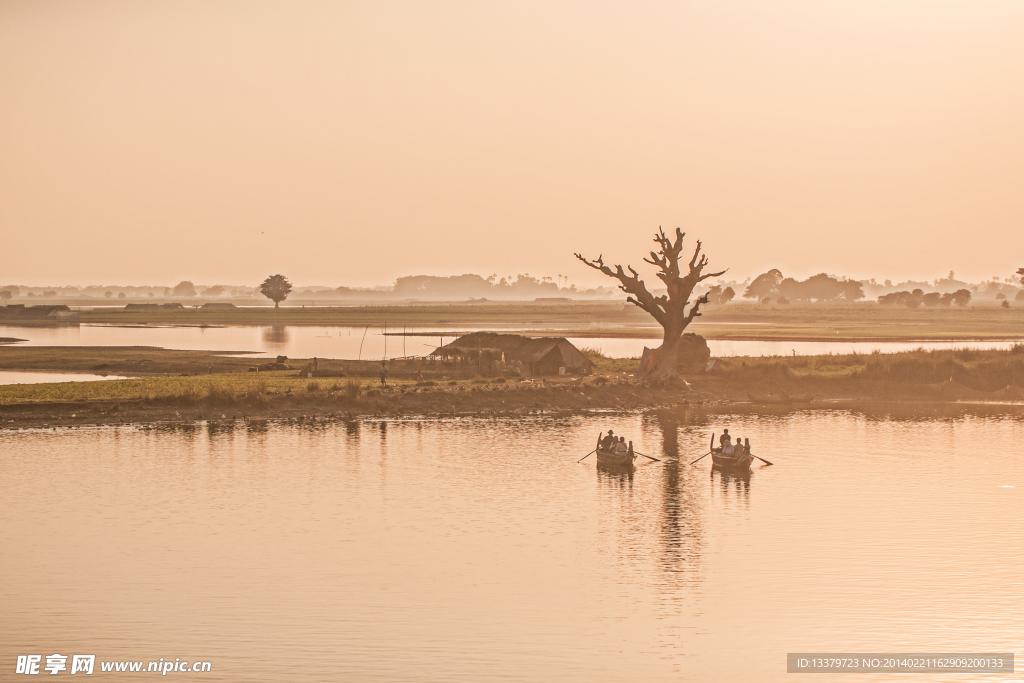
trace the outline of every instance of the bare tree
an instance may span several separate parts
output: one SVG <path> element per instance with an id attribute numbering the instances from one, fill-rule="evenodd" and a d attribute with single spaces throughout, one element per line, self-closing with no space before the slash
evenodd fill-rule
<path id="1" fill-rule="evenodd" d="M 635 269 L 627 265 L 628 275 L 620 264 L 613 269 L 603 263 L 603 255 L 592 261 L 576 252 L 575 257 L 585 264 L 619 281 L 619 288 L 628 294 L 627 300 L 650 314 L 664 329 L 663 343 L 655 366 L 647 376 L 652 379 L 666 379 L 678 377 L 678 353 L 683 332 L 695 317 L 700 316 L 699 307 L 709 302 L 706 295 L 697 298 L 691 305 L 690 298 L 694 288 L 701 281 L 722 275 L 726 272 L 706 273 L 701 272 L 708 264 L 708 258 L 701 254 L 701 242 L 697 241 L 695 249 L 685 274 L 681 273 L 679 257 L 682 251 L 685 234 L 677 227 L 674 240 L 666 236 L 660 227 L 653 240 L 659 245 L 658 251 L 652 251 L 644 261 L 658 268 L 657 276 L 667 287 L 667 295 L 655 296 L 648 290 Z"/>

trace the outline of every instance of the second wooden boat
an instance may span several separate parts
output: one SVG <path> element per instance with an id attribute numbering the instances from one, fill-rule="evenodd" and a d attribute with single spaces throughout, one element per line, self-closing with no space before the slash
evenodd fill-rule
<path id="1" fill-rule="evenodd" d="M 623 467 L 632 466 L 636 456 L 633 451 L 632 442 L 629 443 L 628 451 L 623 452 L 603 449 L 601 445 L 601 437 L 599 436 L 596 449 L 597 462 L 603 465 Z"/>

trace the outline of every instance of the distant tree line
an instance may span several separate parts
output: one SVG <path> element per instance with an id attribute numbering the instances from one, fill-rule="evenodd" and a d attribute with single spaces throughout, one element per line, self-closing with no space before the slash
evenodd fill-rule
<path id="1" fill-rule="evenodd" d="M 802 302 L 834 302 L 855 301 L 864 298 L 863 286 L 861 282 L 854 280 L 837 278 L 824 273 L 812 276 L 805 280 L 799 281 L 793 278 L 787 278 L 777 269 L 772 269 L 754 279 L 747 287 L 743 294 L 743 298 L 756 299 L 764 303 L 771 303 L 774 299 L 777 303 Z"/>
<path id="2" fill-rule="evenodd" d="M 878 297 L 878 303 L 882 305 L 905 305 L 911 308 L 916 308 L 920 306 L 948 306 L 952 305 L 963 306 L 968 305 L 972 297 L 971 291 L 964 289 L 960 289 L 952 293 L 941 293 L 937 292 L 925 293 L 920 289 L 915 289 L 911 292 L 905 291 L 892 292 Z"/>

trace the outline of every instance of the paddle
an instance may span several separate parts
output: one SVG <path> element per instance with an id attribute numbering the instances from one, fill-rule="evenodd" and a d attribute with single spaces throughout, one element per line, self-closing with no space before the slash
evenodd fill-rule
<path id="1" fill-rule="evenodd" d="M 768 467 L 774 464 L 758 456 L 751 454 L 752 456 L 753 457 L 758 459 L 765 463 Z"/>
<path id="2" fill-rule="evenodd" d="M 690 465 L 693 465 L 708 455 L 712 453 L 709 451 L 710 452 L 706 453 L 690 463 Z"/>
<path id="3" fill-rule="evenodd" d="M 661 460 L 645 454 L 635 451 L 633 452 L 637 455 L 640 455 L 646 458 L 648 458 L 654 461 L 661 462 Z"/>
<path id="4" fill-rule="evenodd" d="M 579 460 L 578 459 L 578 463 L 585 459 L 595 452 L 597 451 L 595 450 L 596 451 L 592 451 Z"/>

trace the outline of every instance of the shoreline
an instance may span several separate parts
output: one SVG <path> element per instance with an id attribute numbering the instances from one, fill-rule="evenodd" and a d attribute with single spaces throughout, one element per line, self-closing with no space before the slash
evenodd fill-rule
<path id="1" fill-rule="evenodd" d="M 903 391 L 886 397 L 858 395 L 840 391 L 830 396 L 817 395 L 791 396 L 785 392 L 766 396 L 742 396 L 733 388 L 709 381 L 682 386 L 650 387 L 626 380 L 596 381 L 572 380 L 534 383 L 524 386 L 491 383 L 438 387 L 398 385 L 386 390 L 370 388 L 353 398 L 343 391 L 284 391 L 238 398 L 214 393 L 200 398 L 126 399 L 104 399 L 8 403 L 0 405 L 0 430 L 115 425 L 166 425 L 286 422 L 471 418 L 515 419 L 527 417 L 557 419 L 571 416 L 626 413 L 749 412 L 780 414 L 796 411 L 880 409 L 886 412 L 951 412 L 1008 411 L 1024 416 L 1024 389 L 1018 392 L 1021 398 L 981 397 L 967 387 L 926 387 L 924 391 Z"/>

